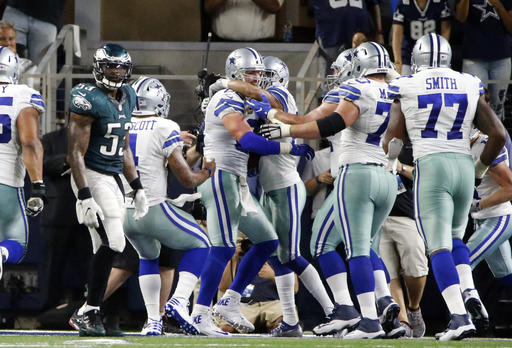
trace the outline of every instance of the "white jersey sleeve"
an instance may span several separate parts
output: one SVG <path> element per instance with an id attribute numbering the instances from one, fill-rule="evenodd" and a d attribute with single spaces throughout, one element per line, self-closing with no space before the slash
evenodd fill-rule
<path id="1" fill-rule="evenodd" d="M 295 157 L 289 154 L 281 154 L 279 155 L 270 155 L 261 157 L 259 163 L 259 181 L 264 191 L 269 192 L 278 189 L 288 187 L 295 184 L 301 180 L 297 171 L 297 167 Z M 279 86 L 275 86 L 267 89 L 282 105 L 284 111 L 293 114 L 297 114 L 298 110 L 294 98 L 286 88 Z M 295 138 L 287 137 L 276 140 L 285 143 L 295 143 Z"/>
<path id="2" fill-rule="evenodd" d="M 204 153 L 205 157 L 211 159 L 215 159 L 217 169 L 224 170 L 233 174 L 246 177 L 247 173 L 247 163 L 249 155 L 238 149 L 236 140 L 226 128 L 222 120 L 225 115 L 232 113 L 240 113 L 248 122 L 250 117 L 247 112 L 244 104 L 245 100 L 237 93 L 230 89 L 226 89 L 218 92 L 212 97 L 206 109 L 205 118 L 204 143 L 205 141 Z"/>
<path id="3" fill-rule="evenodd" d="M 158 117 L 131 117 L 132 127 L 130 131 L 130 147 L 132 151 L 135 163 L 150 206 L 158 204 L 164 201 L 167 196 L 167 165 L 168 157 L 179 147 L 183 145 L 180 135 L 180 129 L 177 123 L 170 120 Z M 132 191 L 130 187 L 125 187 L 126 192 Z"/>
<path id="4" fill-rule="evenodd" d="M 454 71 L 448 68 L 425 69 L 413 75 L 398 78 L 391 82 L 388 88 L 388 96 L 392 99 L 399 99 L 405 118 L 407 131 L 413 146 L 413 153 L 415 160 L 429 154 L 447 152 L 470 154 L 469 134 L 476 110 L 478 99 L 483 92 L 483 85 L 479 79 L 471 75 Z"/>
<path id="5" fill-rule="evenodd" d="M 497 205 L 483 209 L 477 212 L 472 213 L 471 216 L 475 219 L 486 219 L 486 218 L 502 216 L 512 214 L 512 204 L 508 201 Z M 489 196 L 498 191 L 500 187 L 494 180 L 488 172 L 482 177 L 482 181 L 476 189 L 475 196 L 481 199 Z M 486 135 L 481 134 L 471 147 L 471 152 L 474 161 L 480 157 L 488 138 Z M 504 147 L 500 152 L 496 159 L 492 163 L 490 167 L 495 166 L 502 162 L 506 163 L 508 168 L 509 158 L 508 150 Z"/>
<path id="6" fill-rule="evenodd" d="M 0 85 L 0 183 L 15 187 L 23 187 L 26 168 L 23 161 L 22 152 L 17 125 L 17 119 L 21 110 L 30 107 L 35 108 L 41 115 L 45 110 L 45 104 L 40 94 L 33 89 L 25 85 L 17 85 L 8 84 L 4 85 Z"/>
<path id="7" fill-rule="evenodd" d="M 341 133 L 341 148 L 339 165 L 351 163 L 371 163 L 383 165 L 387 165 L 387 159 L 382 147 L 382 140 L 388 125 L 391 103 L 386 94 L 387 87 L 387 83 L 363 78 L 356 78 L 348 81 L 339 87 L 339 93 L 342 98 L 353 103 L 359 110 L 359 116 L 351 126 L 344 129 Z"/>

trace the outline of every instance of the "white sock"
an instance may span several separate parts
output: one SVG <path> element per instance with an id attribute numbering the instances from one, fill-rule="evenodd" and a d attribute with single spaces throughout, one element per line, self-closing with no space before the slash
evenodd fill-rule
<path id="1" fill-rule="evenodd" d="M 192 293 L 199 278 L 193 274 L 189 272 L 181 271 L 183 272 L 179 272 L 179 277 L 177 285 L 172 297 L 178 298 L 182 298 L 188 300 Z"/>
<path id="2" fill-rule="evenodd" d="M 456 267 L 460 282 L 460 287 L 463 292 L 467 289 L 475 289 L 475 287 L 472 275 L 472 270 L 470 265 L 464 264 L 460 264 L 456 266 Z"/>
<path id="3" fill-rule="evenodd" d="M 442 291 L 442 295 L 449 310 L 450 314 L 467 314 L 462 297 L 459 284 L 454 284 L 449 286 Z"/>
<path id="4" fill-rule="evenodd" d="M 98 306 L 91 306 L 86 303 L 84 303 L 84 305 L 79 309 L 77 313 L 78 315 L 82 315 L 92 310 L 100 310 L 100 307 Z"/>
<path id="5" fill-rule="evenodd" d="M 192 317 L 197 316 L 195 315 L 200 315 L 208 313 L 209 309 L 209 306 L 207 306 L 199 304 L 196 303 L 193 308 Z"/>
<path id="6" fill-rule="evenodd" d="M 299 276 L 300 279 L 303 283 L 306 288 L 320 304 L 322 307 L 326 316 L 330 314 L 334 308 L 334 306 L 327 293 L 323 285 L 320 277 L 316 269 L 310 264 L 305 269 Z"/>
<path id="7" fill-rule="evenodd" d="M 148 274 L 146 275 L 139 276 L 139 281 L 141 292 L 143 297 L 147 312 L 148 318 L 154 320 L 160 320 L 160 295 L 161 281 L 160 274 Z"/>
<path id="8" fill-rule="evenodd" d="M 362 317 L 368 318 L 371 319 L 377 319 L 377 312 L 375 303 L 375 294 L 372 290 L 372 292 L 368 292 L 357 295 L 358 302 L 360 307 Z"/>
<path id="9" fill-rule="evenodd" d="M 283 321 L 291 326 L 296 325 L 298 321 L 298 317 L 295 306 L 295 295 L 294 290 L 295 278 L 295 274 L 292 272 L 287 274 L 275 277 L 275 282 L 279 298 L 283 313 Z"/>
<path id="10" fill-rule="evenodd" d="M 327 282 L 333 294 L 335 302 L 339 304 L 348 305 L 353 305 L 353 304 L 348 287 L 347 280 L 347 272 L 340 273 L 335 274 L 326 279 L 326 283 Z"/>
<path id="11" fill-rule="evenodd" d="M 9 256 L 9 252 L 7 248 L 3 247 L 0 247 L 0 256 L 2 257 L 0 261 L 0 262 L 5 263 Z"/>
<path id="12" fill-rule="evenodd" d="M 378 300 L 379 298 L 387 296 L 391 296 L 390 290 L 388 286 L 385 274 L 386 273 L 382 270 L 375 270 L 374 272 L 375 286 L 375 296 Z"/>

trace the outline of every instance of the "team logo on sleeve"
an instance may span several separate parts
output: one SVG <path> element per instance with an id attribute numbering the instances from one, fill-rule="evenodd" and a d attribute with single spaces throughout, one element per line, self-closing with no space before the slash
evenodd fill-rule
<path id="1" fill-rule="evenodd" d="M 75 95 L 73 98 L 73 105 L 76 107 L 85 111 L 91 110 L 92 109 L 92 105 L 91 104 L 88 100 L 83 97 L 79 95 Z"/>

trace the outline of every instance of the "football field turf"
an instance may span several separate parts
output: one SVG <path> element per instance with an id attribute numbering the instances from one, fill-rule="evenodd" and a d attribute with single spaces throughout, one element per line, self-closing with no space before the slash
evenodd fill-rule
<path id="1" fill-rule="evenodd" d="M 120 338 L 92 338 L 78 337 L 75 332 L 23 332 L 26 333 L 12 331 L 8 332 L 2 331 L 0 335 L 0 347 L 31 347 L 35 348 L 42 347 L 84 348 L 91 347 L 123 347 L 130 348 L 134 347 L 147 348 L 174 347 L 270 347 L 283 348 L 306 347 L 310 348 L 333 347 L 354 347 L 358 348 L 373 347 L 385 348 L 390 347 L 466 347 L 470 348 L 489 347 L 512 347 L 512 340 L 496 339 L 471 339 L 462 341 L 442 342 L 435 341 L 431 338 L 421 339 L 379 340 L 366 340 L 348 341 L 332 338 L 318 338 L 311 336 L 306 336 L 302 338 L 272 338 L 255 335 L 249 335 L 242 337 L 221 338 L 191 337 L 172 335 L 162 337 L 145 337 L 132 335 Z"/>

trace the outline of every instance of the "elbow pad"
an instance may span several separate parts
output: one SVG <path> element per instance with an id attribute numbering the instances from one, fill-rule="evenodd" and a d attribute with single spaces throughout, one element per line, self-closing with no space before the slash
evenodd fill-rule
<path id="1" fill-rule="evenodd" d="M 335 134 L 346 128 L 345 122 L 342 116 L 338 112 L 334 112 L 326 117 L 316 121 L 321 137 L 327 137 Z"/>

